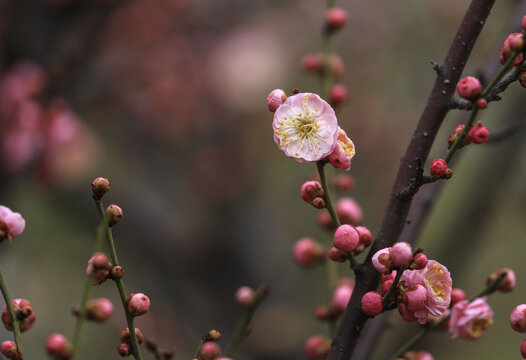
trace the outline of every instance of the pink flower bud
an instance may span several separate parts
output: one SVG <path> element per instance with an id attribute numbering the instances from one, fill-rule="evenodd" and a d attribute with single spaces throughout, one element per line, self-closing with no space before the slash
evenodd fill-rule
<path id="1" fill-rule="evenodd" d="M 453 288 L 451 294 L 451 304 L 454 304 L 458 302 L 466 299 L 466 295 L 465 291 L 459 288 Z"/>
<path id="2" fill-rule="evenodd" d="M 338 249 L 344 252 L 350 252 L 354 250 L 358 244 L 359 240 L 359 235 L 353 226 L 345 224 L 337 228 L 334 235 L 334 246 Z"/>
<path id="3" fill-rule="evenodd" d="M 108 217 L 108 222 L 109 226 L 113 226 L 121 220 L 123 216 L 123 211 L 119 206 L 115 204 L 112 204 L 107 207 L 105 212 L 107 217 Z"/>
<path id="4" fill-rule="evenodd" d="M 361 208 L 359 204 L 353 199 L 349 197 L 344 197 L 339 200 L 336 204 L 336 211 L 339 219 L 342 224 L 346 224 L 357 225 L 361 223 L 363 219 L 363 213 Z"/>
<path id="5" fill-rule="evenodd" d="M 478 123 L 478 124 L 472 127 L 469 132 L 468 135 L 472 141 L 476 144 L 480 144 L 484 143 L 488 140 L 489 136 L 489 130 L 484 126 L 480 123 Z"/>
<path id="6" fill-rule="evenodd" d="M 430 168 L 431 175 L 435 177 L 440 177 L 444 175 L 448 167 L 446 162 L 442 159 L 436 159 L 431 163 Z"/>
<path id="7" fill-rule="evenodd" d="M 129 313 L 133 316 L 139 316 L 145 314 L 151 306 L 150 300 L 145 294 L 141 293 L 136 293 L 130 295 L 128 302 L 128 309 Z"/>
<path id="8" fill-rule="evenodd" d="M 404 303 L 406 304 L 407 310 L 412 311 L 416 311 L 425 309 L 425 303 L 427 299 L 427 291 L 425 287 L 421 285 L 416 285 L 415 289 L 410 289 L 405 292 L 403 299 Z"/>
<path id="9" fill-rule="evenodd" d="M 112 316 L 114 308 L 113 304 L 109 299 L 103 298 L 95 299 L 89 301 L 87 305 L 87 319 L 92 320 L 99 322 L 104 322 L 108 320 Z"/>
<path id="10" fill-rule="evenodd" d="M 15 237 L 19 235 L 24 231 L 25 227 L 25 221 L 21 214 L 14 212 L 10 209 L 4 206 L 0 205 L 0 241 L 7 239 L 10 241 Z"/>
<path id="11" fill-rule="evenodd" d="M 322 336 L 318 335 L 313 335 L 306 340 L 305 347 L 305 353 L 308 360 L 324 360 L 326 357 L 330 349 L 330 341 L 326 338 Z"/>
<path id="12" fill-rule="evenodd" d="M 271 112 L 275 112 L 279 106 L 283 104 L 287 98 L 287 97 L 286 93 L 282 90 L 280 89 L 276 89 L 272 91 L 268 94 L 267 101 L 267 105 L 269 109 Z"/>
<path id="13" fill-rule="evenodd" d="M 362 246 L 367 247 L 371 244 L 372 240 L 372 235 L 369 229 L 363 226 L 358 226 L 354 229 L 358 232 L 359 236 L 359 245 L 364 245 Z"/>
<path id="14" fill-rule="evenodd" d="M 334 107 L 338 106 L 346 102 L 348 98 L 348 91 L 346 87 L 344 85 L 340 84 L 336 84 L 331 87 L 329 94 L 329 103 Z"/>
<path id="15" fill-rule="evenodd" d="M 219 356 L 221 354 L 221 350 L 218 344 L 212 341 L 208 341 L 204 343 L 203 344 L 201 348 L 200 357 L 203 360 L 212 360 Z"/>
<path id="16" fill-rule="evenodd" d="M 426 352 L 418 352 L 416 356 L 415 360 L 434 360 L 433 356 L 430 353 Z"/>
<path id="17" fill-rule="evenodd" d="M 425 268 L 428 262 L 427 256 L 423 253 L 419 253 L 414 256 L 412 263 L 408 266 L 410 270 L 420 270 Z"/>
<path id="18" fill-rule="evenodd" d="M 355 181 L 353 177 L 351 175 L 347 174 L 339 174 L 334 177 L 333 184 L 335 188 L 339 191 L 348 191 L 353 189 L 355 185 Z"/>
<path id="19" fill-rule="evenodd" d="M 347 11 L 342 8 L 336 7 L 334 7 L 327 10 L 325 19 L 327 25 L 329 29 L 334 30 L 340 29 L 342 27 L 347 23 L 348 19 L 348 15 Z"/>
<path id="20" fill-rule="evenodd" d="M 253 306 L 255 302 L 255 293 L 253 289 L 247 286 L 243 286 L 243 287 L 238 288 L 235 294 L 235 299 L 238 304 L 244 308 L 249 308 Z"/>
<path id="21" fill-rule="evenodd" d="M 508 268 L 504 268 L 502 269 L 497 269 L 487 280 L 487 284 L 489 284 L 496 280 L 498 276 L 505 272 L 506 274 L 504 278 L 500 282 L 497 286 L 497 291 L 505 293 L 513 291 L 516 285 L 516 277 L 514 271 Z"/>
<path id="22" fill-rule="evenodd" d="M 403 320 L 409 322 L 414 322 L 418 319 L 415 316 L 413 311 L 409 311 L 404 303 L 399 303 L 398 306 L 398 310 Z"/>
<path id="23" fill-rule="evenodd" d="M 383 273 L 380 274 L 380 279 L 382 283 L 387 281 L 390 280 L 394 280 L 396 276 L 397 272 L 398 271 L 394 270 L 387 274 Z"/>
<path id="24" fill-rule="evenodd" d="M 92 181 L 91 187 L 93 194 L 93 198 L 98 201 L 108 192 L 110 191 L 110 183 L 108 179 L 103 177 L 99 177 Z"/>
<path id="25" fill-rule="evenodd" d="M 500 62 L 503 66 L 508 59 L 512 56 L 514 51 L 518 51 L 522 50 L 524 42 L 522 33 L 511 33 L 506 39 L 500 51 Z M 515 58 L 511 66 L 515 66 L 522 62 L 523 54 L 519 53 Z"/>
<path id="26" fill-rule="evenodd" d="M 521 343 L 520 350 L 521 354 L 524 359 L 526 359 L 526 340 L 525 340 Z M 523 30 L 526 27 L 526 26 L 523 26 Z M 524 23 L 524 19 L 523 17 L 523 21 Z"/>
<path id="27" fill-rule="evenodd" d="M 481 110 L 486 108 L 488 104 L 487 100 L 483 98 L 480 98 L 476 100 L 475 105 L 478 109 L 482 109 Z"/>
<path id="28" fill-rule="evenodd" d="M 219 341 L 222 337 L 222 334 L 217 330 L 213 329 L 208 332 L 208 336 L 211 340 L 215 342 Z"/>
<path id="29" fill-rule="evenodd" d="M 105 270 L 111 270 L 111 264 L 108 257 L 103 253 L 101 252 L 96 252 L 98 253 L 93 254 L 91 258 L 88 261 L 86 272 L 87 276 L 93 276 L 97 271 L 102 269 Z M 103 281 L 106 279 L 104 277 Z"/>
<path id="30" fill-rule="evenodd" d="M 452 146 L 457 139 L 459 137 L 465 126 L 463 125 L 458 125 L 454 130 L 452 134 L 449 136 L 448 141 L 449 146 Z M 459 146 L 462 147 L 468 145 L 472 142 L 472 141 L 469 136 L 465 136 L 463 143 Z"/>
<path id="31" fill-rule="evenodd" d="M 511 327 L 516 331 L 522 333 L 526 332 L 526 304 L 522 304 L 518 306 L 512 311 L 512 312 L 509 319 Z"/>
<path id="32" fill-rule="evenodd" d="M 130 355 L 130 349 L 131 351 L 130 345 L 123 343 L 124 344 L 120 344 L 117 349 L 119 354 L 121 357 L 125 357 Z"/>
<path id="33" fill-rule="evenodd" d="M 46 352 L 50 355 L 56 358 L 66 360 L 70 358 L 72 352 L 72 348 L 69 342 L 65 336 L 61 334 L 56 333 L 47 338 L 45 345 Z"/>
<path id="34" fill-rule="evenodd" d="M 349 281 L 345 281 L 340 283 L 333 292 L 332 299 L 332 307 L 335 313 L 340 314 L 344 312 L 351 297 L 354 287 L 353 283 Z"/>
<path id="35" fill-rule="evenodd" d="M 295 260 L 297 264 L 303 267 L 308 267 L 320 262 L 325 256 L 323 247 L 317 242 L 311 238 L 306 237 L 300 239 L 294 244 L 293 251 L 294 260 Z"/>
<path id="36" fill-rule="evenodd" d="M 16 345 L 15 342 L 11 341 L 3 341 L 0 348 L 2 353 L 7 359 L 11 359 L 15 360 L 19 359 L 20 354 Z"/>
<path id="37" fill-rule="evenodd" d="M 380 314 L 383 310 L 384 303 L 383 298 L 378 292 L 371 291 L 367 293 L 362 297 L 361 304 L 362 310 L 366 315 L 373 316 Z"/>
<path id="38" fill-rule="evenodd" d="M 301 187 L 301 196 L 303 200 L 309 203 L 310 203 L 317 197 L 322 197 L 324 194 L 322 187 L 322 185 L 317 181 L 306 181 Z"/>
<path id="39" fill-rule="evenodd" d="M 339 262 L 345 262 L 347 259 L 347 253 L 344 252 L 334 247 L 332 247 L 329 251 L 328 256 L 332 261 Z"/>
<path id="40" fill-rule="evenodd" d="M 392 262 L 394 266 L 401 267 L 408 267 L 411 262 L 413 258 L 412 250 L 411 245 L 405 242 L 396 242 L 392 247 L 389 253 Z"/>
<path id="41" fill-rule="evenodd" d="M 459 81 L 456 88 L 459 96 L 468 100 L 475 100 L 479 96 L 482 91 L 482 86 L 478 78 L 469 76 L 464 78 Z"/>
<path id="42" fill-rule="evenodd" d="M 382 295 L 385 295 L 389 290 L 394 281 L 395 280 L 390 279 L 383 282 L 381 284 L 380 293 L 381 291 Z"/>
<path id="43" fill-rule="evenodd" d="M 307 54 L 302 58 L 301 63 L 301 67 L 305 70 L 311 72 L 321 72 L 323 67 L 323 58 L 322 54 Z"/>
<path id="44" fill-rule="evenodd" d="M 389 269 L 392 264 L 390 256 L 390 249 L 392 248 L 385 248 L 378 251 L 373 255 L 372 262 L 374 267 L 381 273 L 387 273 L 390 271 Z"/>
<path id="45" fill-rule="evenodd" d="M 324 306 L 320 306 L 316 308 L 315 314 L 316 318 L 322 321 L 328 320 L 332 318 L 332 314 L 330 310 L 326 307 Z"/>
<path id="46" fill-rule="evenodd" d="M 330 213 L 327 211 L 321 211 L 317 213 L 316 219 L 317 223 L 322 227 L 328 229 L 332 228 L 334 226 Z"/>

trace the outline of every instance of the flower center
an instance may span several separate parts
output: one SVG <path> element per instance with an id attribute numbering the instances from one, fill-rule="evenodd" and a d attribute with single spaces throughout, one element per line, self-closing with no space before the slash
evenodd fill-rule
<path id="1" fill-rule="evenodd" d="M 314 133 L 315 134 L 318 128 L 316 121 L 312 117 L 308 116 L 301 115 L 295 119 L 295 128 L 297 132 L 297 134 L 302 138 L 300 139 L 305 139 L 309 137 Z"/>
<path id="2" fill-rule="evenodd" d="M 489 318 L 489 317 L 485 316 L 487 317 L 481 318 L 473 319 L 471 327 L 469 330 L 470 334 L 474 336 L 474 337 L 478 337 L 482 335 L 482 334 L 488 327 L 492 322 Z"/>

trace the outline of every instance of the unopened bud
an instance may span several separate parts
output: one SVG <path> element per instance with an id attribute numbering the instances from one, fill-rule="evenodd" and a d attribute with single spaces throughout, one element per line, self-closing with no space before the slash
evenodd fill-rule
<path id="1" fill-rule="evenodd" d="M 362 311 L 367 315 L 371 316 L 375 316 L 379 314 L 383 311 L 384 301 L 382 296 L 377 292 L 372 291 L 365 294 L 362 298 L 361 303 Z"/>
<path id="2" fill-rule="evenodd" d="M 13 360 L 18 360 L 20 356 L 20 354 L 16 345 L 13 341 L 3 341 L 1 345 L 1 351 L 4 356 L 8 359 Z"/>
<path id="3" fill-rule="evenodd" d="M 120 356 L 123 357 L 129 356 L 131 354 L 130 350 L 131 351 L 130 347 L 128 344 L 122 343 L 124 344 L 120 344 L 117 349 Z"/>
<path id="4" fill-rule="evenodd" d="M 336 176 L 335 175 L 333 182 L 334 187 L 338 190 L 341 191 L 348 191 L 353 189 L 355 185 L 355 180 L 351 175 L 347 174 L 340 174 Z"/>
<path id="5" fill-rule="evenodd" d="M 91 300 L 87 303 L 87 319 L 99 322 L 104 322 L 108 320 L 112 316 L 114 308 L 113 303 L 108 299 L 104 298 L 95 299 Z"/>
<path id="6" fill-rule="evenodd" d="M 256 299 L 255 298 L 255 293 L 253 289 L 247 286 L 239 287 L 235 294 L 235 299 L 238 304 L 244 308 L 251 308 L 254 304 Z"/>
<path id="7" fill-rule="evenodd" d="M 411 270 L 419 270 L 425 268 L 428 262 L 427 256 L 426 255 L 422 253 L 417 253 L 419 254 L 415 255 L 412 263 L 410 267 Z"/>
<path id="8" fill-rule="evenodd" d="M 481 110 L 486 108 L 488 104 L 487 100 L 484 98 L 480 98 L 476 100 L 475 105 L 478 109 L 482 109 Z"/>
<path id="9" fill-rule="evenodd" d="M 311 201 L 311 205 L 318 209 L 322 209 L 326 207 L 326 203 L 324 199 L 321 197 L 317 197 Z"/>
<path id="10" fill-rule="evenodd" d="M 121 279 L 123 278 L 125 273 L 123 268 L 120 266 L 114 266 L 111 271 L 111 278 L 116 280 Z"/>
<path id="11" fill-rule="evenodd" d="M 306 237 L 300 239 L 294 244 L 293 251 L 293 257 L 297 264 L 303 267 L 307 267 L 312 266 L 318 263 L 323 260 L 324 256 L 324 250 L 322 246 L 318 242 L 311 238 Z"/>
<path id="12" fill-rule="evenodd" d="M 461 97 L 468 100 L 475 100 L 479 95 L 482 91 L 482 86 L 479 80 L 474 77 L 469 76 L 464 78 L 459 81 L 456 88 L 459 95 Z"/>
<path id="13" fill-rule="evenodd" d="M 131 337 L 129 328 L 126 328 L 121 331 L 120 336 L 120 341 L 123 343 L 130 344 L 131 342 Z M 144 338 L 143 334 L 139 328 L 135 328 L 135 331 L 138 343 L 140 344 L 143 342 Z"/>
<path id="14" fill-rule="evenodd" d="M 72 346 L 64 335 L 56 333 L 50 336 L 46 341 L 45 345 L 47 353 L 53 357 L 62 360 L 66 360 L 70 358 L 72 353 Z"/>
<path id="15" fill-rule="evenodd" d="M 212 341 L 216 342 L 220 340 L 222 336 L 221 333 L 217 330 L 213 329 L 208 332 L 208 338 Z"/>
<path id="16" fill-rule="evenodd" d="M 348 14 L 346 10 L 342 8 L 338 7 L 333 7 L 328 9 L 326 13 L 325 19 L 327 26 L 330 30 L 336 30 L 341 28 L 347 23 L 348 19 Z"/>
<path id="17" fill-rule="evenodd" d="M 94 180 L 93 179 L 92 186 L 91 184 L 93 194 L 93 198 L 97 201 L 101 200 L 102 198 L 105 194 L 106 193 L 110 191 L 110 183 L 108 179 L 103 177 L 99 177 Z"/>
<path id="18" fill-rule="evenodd" d="M 271 112 L 275 112 L 279 106 L 283 104 L 287 98 L 287 97 L 286 93 L 282 90 L 280 89 L 276 89 L 272 91 L 268 94 L 267 101 L 267 105 L 269 109 Z"/>
<path id="19" fill-rule="evenodd" d="M 468 134 L 469 138 L 476 144 L 480 144 L 484 143 L 488 140 L 489 136 L 489 130 L 480 122 L 479 122 L 471 128 Z"/>
<path id="20" fill-rule="evenodd" d="M 430 172 L 433 177 L 442 177 L 445 173 L 448 167 L 447 163 L 442 159 L 436 159 L 431 163 L 430 168 Z"/>
<path id="21" fill-rule="evenodd" d="M 339 262 L 345 262 L 347 259 L 347 253 L 344 252 L 340 250 L 335 247 L 332 247 L 329 251 L 328 256 L 332 261 Z"/>
<path id="22" fill-rule="evenodd" d="M 307 181 L 300 187 L 301 195 L 302 199 L 307 202 L 310 203 L 316 198 L 321 197 L 323 197 L 324 194 L 321 183 L 317 181 Z"/>
<path id="23" fill-rule="evenodd" d="M 145 314 L 148 310 L 151 304 L 149 298 L 145 294 L 141 293 L 136 293 L 130 295 L 128 302 L 128 309 L 129 313 L 133 316 L 139 316 Z"/>
<path id="24" fill-rule="evenodd" d="M 492 274 L 490 276 L 487 280 L 487 284 L 489 284 L 496 280 L 500 276 L 505 272 L 505 276 L 501 280 L 497 286 L 496 290 L 504 293 L 513 291 L 516 285 L 516 277 L 514 271 L 508 268 L 504 268 L 502 269 L 498 269 Z"/>
<path id="25" fill-rule="evenodd" d="M 209 341 L 204 343 L 203 342 L 200 353 L 200 358 L 203 360 L 212 360 L 219 356 L 221 354 L 221 350 L 218 344 L 214 342 Z"/>
<path id="26" fill-rule="evenodd" d="M 325 359 L 330 350 L 331 344 L 330 340 L 322 336 L 318 335 L 313 335 L 306 340 L 305 347 L 305 353 L 308 360 L 318 360 Z"/>
<path id="27" fill-rule="evenodd" d="M 451 304 L 454 304 L 460 301 L 465 300 L 467 296 L 466 295 L 465 291 L 459 288 L 453 288 L 451 292 Z"/>
<path id="28" fill-rule="evenodd" d="M 344 85 L 340 84 L 336 84 L 331 87 L 329 94 L 329 103 L 334 107 L 338 106 L 346 102 L 348 98 L 348 91 L 346 87 Z"/>
<path id="29" fill-rule="evenodd" d="M 105 212 L 108 219 L 108 225 L 111 226 L 115 225 L 117 223 L 122 219 L 123 215 L 123 211 L 119 206 L 115 204 L 112 204 L 107 207 Z"/>

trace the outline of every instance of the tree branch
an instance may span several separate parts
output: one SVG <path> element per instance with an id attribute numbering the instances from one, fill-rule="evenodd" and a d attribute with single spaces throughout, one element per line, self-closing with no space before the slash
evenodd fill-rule
<path id="1" fill-rule="evenodd" d="M 368 318 L 361 310 L 361 299 L 364 294 L 378 287 L 379 274 L 372 265 L 371 258 L 376 251 L 389 246 L 396 242 L 406 222 L 412 199 L 412 195 L 405 199 L 399 196 L 400 190 L 408 187 L 419 176 L 420 164 L 426 160 L 439 128 L 450 107 L 450 100 L 455 90 L 455 85 L 459 79 L 476 40 L 480 33 L 495 0 L 473 0 L 467 11 L 444 61 L 443 72 L 438 74 L 433 88 L 415 131 L 400 165 L 397 177 L 395 181 L 380 229 L 365 262 L 360 265 L 353 294 L 339 325 L 337 333 L 333 340 L 327 360 L 347 360 L 351 358 L 363 328 Z"/>

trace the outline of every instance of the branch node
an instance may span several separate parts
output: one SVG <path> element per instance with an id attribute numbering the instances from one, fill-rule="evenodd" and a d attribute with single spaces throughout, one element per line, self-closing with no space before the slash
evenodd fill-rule
<path id="1" fill-rule="evenodd" d="M 436 62 L 431 60 L 430 62 L 433 68 L 438 75 L 442 75 L 444 72 L 444 68 Z"/>

